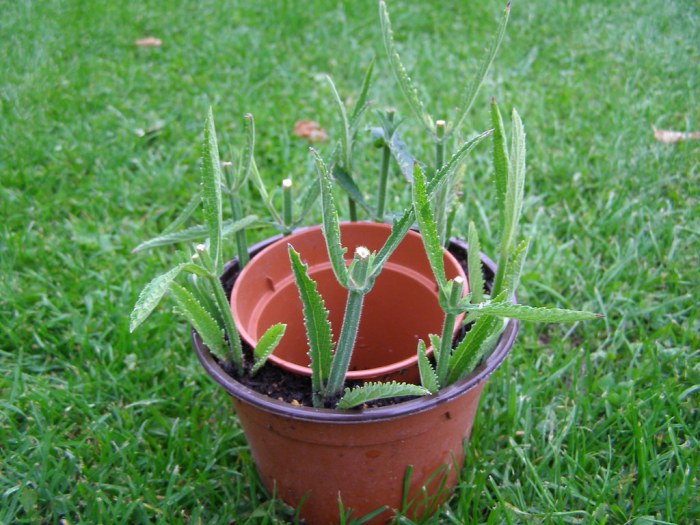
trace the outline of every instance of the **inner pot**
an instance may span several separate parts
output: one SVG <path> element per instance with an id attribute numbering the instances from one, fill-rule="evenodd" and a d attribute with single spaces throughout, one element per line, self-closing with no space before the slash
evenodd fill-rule
<path id="1" fill-rule="evenodd" d="M 348 292 L 337 281 L 332 270 L 321 228 L 317 226 L 303 230 L 275 242 L 258 253 L 237 277 L 231 296 L 231 305 L 235 321 L 243 339 L 253 347 L 268 328 L 276 323 L 285 323 L 287 327 L 285 334 L 269 360 L 277 366 L 300 375 L 310 376 L 307 338 L 302 307 L 289 260 L 288 246 L 292 245 L 308 268 L 309 275 L 317 284 L 329 315 L 334 342 L 339 338 Z M 370 293 L 366 295 L 354 350 L 347 378 L 351 380 L 390 380 L 414 381 L 418 379 L 416 350 L 419 339 L 428 340 L 428 334 L 441 334 L 444 315 L 438 301 L 437 286 L 419 234 L 410 230 L 385 265 Z M 341 240 L 346 249 L 346 265 L 350 262 L 356 247 L 363 246 L 375 252 L 380 250 L 391 232 L 391 226 L 384 224 L 357 222 L 341 224 Z M 448 280 L 458 276 L 467 281 L 463 268 L 449 252 L 444 251 L 444 262 Z M 459 328 L 460 318 L 455 322 L 455 329 Z"/>

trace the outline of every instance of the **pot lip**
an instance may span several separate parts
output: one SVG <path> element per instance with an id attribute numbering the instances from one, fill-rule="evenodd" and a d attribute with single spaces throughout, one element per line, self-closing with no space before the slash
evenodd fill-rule
<path id="1" fill-rule="evenodd" d="M 356 370 L 349 370 L 346 374 L 346 380 L 371 380 L 383 377 L 417 365 L 418 359 L 416 353 L 414 355 L 385 365 L 372 368 Z M 262 241 L 251 247 L 249 251 L 253 253 L 261 252 L 276 245 L 281 241 L 286 240 L 293 242 L 295 234 L 306 234 L 322 232 L 323 226 L 319 224 L 298 228 L 291 235 L 285 236 L 280 234 Z M 311 369 L 277 356 L 273 354 L 268 357 L 269 361 L 276 366 L 294 374 L 311 378 Z M 229 300 L 234 318 L 242 339 L 254 347 L 253 339 L 245 327 L 241 326 L 237 312 L 233 307 L 234 301 L 241 289 L 234 284 Z M 391 232 L 392 224 L 361 220 L 363 221 L 343 221 L 339 223 L 341 227 L 355 226 Z M 237 283 L 253 267 L 249 264 L 240 273 Z M 455 319 L 455 334 L 464 316 L 462 313 Z M 225 265 L 224 274 L 235 264 L 235 259 Z M 414 230 L 409 230 L 408 235 L 420 238 L 420 233 Z M 432 347 L 428 345 L 427 352 L 429 356 L 433 353 Z M 467 283 L 466 273 L 462 272 L 462 276 Z M 457 264 L 460 273 L 462 268 Z M 449 254 L 448 250 L 443 250 Z"/>
<path id="2" fill-rule="evenodd" d="M 315 423 L 368 423 L 392 420 L 426 411 L 448 402 L 485 382 L 505 359 L 509 353 L 519 329 L 519 320 L 509 319 L 495 349 L 485 361 L 466 378 L 440 390 L 437 394 L 418 398 L 393 405 L 375 408 L 343 410 L 295 406 L 259 393 L 241 384 L 223 370 L 209 350 L 203 343 L 197 333 L 192 328 L 191 337 L 195 352 L 205 370 L 233 397 L 239 400 L 271 414 L 294 420 Z M 480 253 L 481 262 L 495 273 L 496 265 L 487 255 Z M 466 250 L 468 246 L 462 241 L 453 238 L 450 243 Z M 270 239 L 258 244 L 266 244 Z M 231 268 L 232 263 L 226 266 Z"/>

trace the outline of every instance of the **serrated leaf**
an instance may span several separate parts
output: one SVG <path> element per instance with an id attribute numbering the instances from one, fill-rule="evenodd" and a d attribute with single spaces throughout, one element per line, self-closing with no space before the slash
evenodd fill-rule
<path id="1" fill-rule="evenodd" d="M 216 272 L 219 273 L 223 265 L 221 248 L 222 212 L 221 183 L 222 177 L 216 133 L 212 109 L 210 107 L 205 125 L 202 153 L 202 199 L 205 221 L 208 229 L 209 245 L 210 251 Z"/>
<path id="2" fill-rule="evenodd" d="M 317 199 L 320 194 L 320 185 L 318 180 L 314 180 L 309 182 L 300 199 L 300 206 L 301 212 L 298 219 L 294 223 L 292 226 L 293 229 L 304 221 L 306 217 L 310 212 Z"/>
<path id="3" fill-rule="evenodd" d="M 393 252 L 403 239 L 412 226 L 415 216 L 413 206 L 407 208 L 399 219 L 393 221 L 392 228 L 388 239 L 376 255 L 371 273 L 370 280 L 373 281 L 378 276 L 386 262 Z"/>
<path id="4" fill-rule="evenodd" d="M 169 271 L 155 278 L 148 283 L 141 292 L 138 298 L 130 317 L 130 333 L 143 323 L 157 306 L 163 297 L 168 291 L 173 282 L 185 267 L 187 263 L 182 263 L 173 268 Z"/>
<path id="5" fill-rule="evenodd" d="M 342 409 L 349 409 L 375 400 L 395 397 L 412 396 L 422 396 L 431 394 L 429 390 L 421 386 L 411 384 L 394 382 L 385 383 L 375 382 L 371 382 L 352 389 L 346 388 L 343 396 L 338 403 L 337 408 Z"/>
<path id="6" fill-rule="evenodd" d="M 419 97 L 418 93 L 401 61 L 400 57 L 396 48 L 388 12 L 385 2 L 380 0 L 379 4 L 380 18 L 383 39 L 389 60 L 391 68 L 406 99 L 409 106 L 418 118 L 426 127 L 430 133 L 433 133 L 435 128 L 432 118 L 426 111 L 422 102 Z"/>
<path id="7" fill-rule="evenodd" d="M 487 130 L 481 134 L 465 142 L 443 167 L 439 169 L 429 182 L 427 188 L 427 192 L 431 199 L 440 188 L 449 179 L 449 175 L 453 172 L 474 148 L 477 145 L 492 133 L 492 130 Z"/>
<path id="8" fill-rule="evenodd" d="M 351 169 L 351 145 L 352 143 L 350 127 L 345 107 L 338 93 L 335 85 L 332 79 L 329 75 L 326 75 L 326 79 L 330 86 L 338 113 L 342 124 L 340 143 L 341 145 L 341 153 L 342 165 L 347 169 Z"/>
<path id="9" fill-rule="evenodd" d="M 273 204 L 270 196 L 267 191 L 256 164 L 254 157 L 252 157 L 251 166 L 249 177 L 260 196 L 264 204 L 273 218 L 274 221 L 278 224 L 282 224 L 284 222 Z"/>
<path id="10" fill-rule="evenodd" d="M 255 363 L 251 370 L 251 375 L 254 375 L 265 363 L 270 355 L 272 354 L 284 335 L 286 328 L 286 324 L 278 323 L 268 328 L 260 338 L 254 350 Z"/>
<path id="11" fill-rule="evenodd" d="M 473 104 L 487 74 L 494 60 L 504 36 L 510 13 L 510 0 L 504 11 L 498 31 L 494 37 L 489 50 L 474 77 L 466 89 L 460 105 L 460 110 L 454 126 L 448 133 L 450 133 L 459 128 L 466 117 Z"/>
<path id="12" fill-rule="evenodd" d="M 172 222 L 160 233 L 163 235 L 173 232 L 187 221 L 197 209 L 201 202 L 201 192 L 196 192 L 191 197 L 187 204 L 173 222 Z"/>
<path id="13" fill-rule="evenodd" d="M 172 283 L 170 291 L 178 306 L 180 312 L 195 329 L 202 339 L 204 343 L 211 351 L 220 356 L 225 353 L 224 332 L 210 314 L 195 298 L 188 290 L 176 283 Z"/>
<path id="14" fill-rule="evenodd" d="M 451 384 L 472 372 L 481 359 L 483 349 L 490 336 L 500 323 L 499 319 L 492 317 L 483 317 L 476 320 L 474 324 L 454 350 L 449 362 L 449 368 L 447 384 Z"/>
<path id="15" fill-rule="evenodd" d="M 582 321 L 595 319 L 602 317 L 598 314 L 583 311 L 544 307 L 533 307 L 504 301 L 502 302 L 488 302 L 477 305 L 470 305 L 465 311 L 473 311 L 482 316 L 495 316 L 521 320 L 526 321 L 556 323 Z"/>
<path id="16" fill-rule="evenodd" d="M 402 174 L 407 181 L 412 182 L 412 178 L 413 166 L 418 162 L 409 151 L 407 145 L 400 137 L 399 132 L 395 131 L 388 140 L 387 145 L 392 155 L 396 161 L 400 169 Z"/>
<path id="17" fill-rule="evenodd" d="M 475 303 L 481 303 L 484 299 L 484 283 L 482 265 L 480 257 L 480 242 L 478 232 L 474 223 L 470 220 L 468 230 L 468 271 L 469 287 L 471 294 L 471 301 Z"/>
<path id="18" fill-rule="evenodd" d="M 442 345 L 440 336 L 436 334 L 429 334 L 429 338 L 430 344 L 433 350 L 434 355 L 436 362 L 440 360 L 440 350 Z"/>
<path id="19" fill-rule="evenodd" d="M 289 245 L 289 256 L 297 287 L 303 307 L 304 320 L 309 348 L 309 355 L 311 359 L 312 379 L 312 388 L 315 395 L 323 391 L 330 371 L 333 350 L 332 333 L 327 311 L 323 299 L 319 293 L 316 284 L 307 274 L 307 265 L 303 264 L 298 253 Z"/>
<path id="20" fill-rule="evenodd" d="M 354 130 L 357 126 L 362 115 L 369 106 L 368 98 L 372 75 L 376 58 L 373 57 L 370 62 L 365 73 L 360 93 L 357 100 L 352 114 L 350 118 L 350 128 Z"/>
<path id="21" fill-rule="evenodd" d="M 499 231 L 503 231 L 505 224 L 505 218 L 504 213 L 506 205 L 506 198 L 508 179 L 510 171 L 510 161 L 507 148 L 507 140 L 505 136 L 505 129 L 500 111 L 495 99 L 491 99 L 491 118 L 494 131 L 493 136 L 493 155 L 494 175 L 496 191 L 496 206 L 498 210 L 499 218 Z"/>
<path id="22" fill-rule="evenodd" d="M 504 225 L 501 243 L 501 253 L 507 253 L 513 245 L 517 232 L 517 228 L 521 213 L 523 200 L 525 169 L 525 135 L 523 126 L 515 108 L 512 115 L 511 152 L 503 214 L 504 218 Z"/>
<path id="23" fill-rule="evenodd" d="M 507 297 L 515 293 L 519 285 L 520 278 L 527 255 L 530 242 L 529 238 L 522 241 L 510 255 L 507 262 L 507 266 L 503 282 L 503 290 Z"/>
<path id="24" fill-rule="evenodd" d="M 341 241 L 339 222 L 337 209 L 332 189 L 332 184 L 328 170 L 323 161 L 316 151 L 312 150 L 315 160 L 316 167 L 320 181 L 322 201 L 322 229 L 332 267 L 338 281 L 343 287 L 347 288 L 347 270 L 345 266 L 344 255 L 346 249 L 342 246 Z"/>
<path id="25" fill-rule="evenodd" d="M 437 393 L 440 387 L 437 375 L 430 362 L 427 356 L 425 344 L 423 340 L 419 340 L 417 354 L 418 352 L 418 365 L 422 386 L 428 390 L 432 394 Z"/>
<path id="26" fill-rule="evenodd" d="M 185 229 L 158 236 L 142 243 L 132 250 L 133 253 L 143 251 L 157 247 L 166 246 L 183 242 L 202 241 L 206 239 L 209 232 L 208 225 L 197 225 Z M 239 221 L 226 220 L 222 225 L 222 239 L 252 225 L 259 221 L 258 217 L 254 215 L 250 215 L 245 217 Z"/>
<path id="27" fill-rule="evenodd" d="M 350 197 L 354 201 L 364 209 L 371 217 L 373 214 L 373 210 L 367 205 L 361 192 L 351 175 L 347 170 L 338 164 L 334 164 L 332 168 L 332 176 L 339 185 Z"/>
<path id="28" fill-rule="evenodd" d="M 439 288 L 444 291 L 446 286 L 446 279 L 444 267 L 444 257 L 442 245 L 440 242 L 430 203 L 427 196 L 425 178 L 420 168 L 416 163 L 413 170 L 413 204 L 422 239 L 429 262 Z"/>

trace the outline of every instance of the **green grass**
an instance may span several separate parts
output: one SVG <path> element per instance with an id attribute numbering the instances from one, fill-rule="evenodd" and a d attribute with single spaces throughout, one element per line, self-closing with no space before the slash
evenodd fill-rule
<path id="1" fill-rule="evenodd" d="M 305 144 L 290 134 L 296 119 L 312 118 L 334 133 L 339 129 L 330 93 L 319 73 L 331 72 L 342 97 L 356 97 L 365 65 L 377 54 L 375 104 L 409 114 L 390 75 L 381 42 L 375 2 L 285 2 L 270 12 L 259 2 L 129 2 L 7 1 L 0 21 L 0 331 L 0 523 L 273 523 L 291 516 L 256 483 L 252 463 L 230 403 L 198 365 L 187 340 L 187 327 L 164 309 L 134 335 L 128 334 L 128 315 L 143 284 L 168 266 L 168 251 L 131 256 L 131 248 L 161 230 L 185 203 L 198 178 L 197 165 L 205 110 L 214 105 L 222 145 L 243 142 L 243 112 L 254 112 L 258 131 L 256 157 L 267 183 L 278 185 L 287 175 L 301 181 L 312 172 Z M 572 326 L 524 326 L 512 356 L 490 382 L 482 403 L 459 488 L 434 523 L 691 523 L 699 520 L 698 479 L 700 310 L 694 297 L 700 284 L 700 141 L 670 145 L 654 142 L 651 126 L 687 131 L 700 129 L 700 8 L 690 0 L 619 1 L 514 1 L 511 23 L 498 58 L 466 125 L 470 132 L 488 128 L 488 96 L 495 95 L 504 109 L 516 105 L 528 132 L 528 174 L 525 233 L 536 235 L 520 296 L 529 304 L 592 309 L 606 314 L 605 320 Z M 407 2 L 389 1 L 402 55 L 435 117 L 454 114 L 466 72 L 474 70 L 503 2 Z M 470 162 L 464 191 L 469 218 L 489 217 L 488 146 Z M 377 149 L 363 169 L 362 187 L 372 196 L 381 160 Z M 135 48 L 134 40 L 150 34 L 164 40 L 160 48 Z M 403 126 L 408 143 L 422 131 L 414 120 Z M 396 198 L 407 202 L 408 192 L 393 178 Z M 466 235 L 466 215 L 456 222 Z M 136 131 L 159 128 L 144 137 Z"/>

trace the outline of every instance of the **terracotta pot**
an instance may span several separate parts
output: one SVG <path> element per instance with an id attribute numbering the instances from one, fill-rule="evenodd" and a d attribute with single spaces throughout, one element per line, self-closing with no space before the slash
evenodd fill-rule
<path id="1" fill-rule="evenodd" d="M 346 509 L 352 509 L 352 516 L 358 518 L 383 507 L 384 511 L 369 523 L 383 523 L 393 515 L 392 509 L 397 509 L 414 519 L 431 514 L 449 494 L 464 460 L 464 443 L 470 435 L 481 392 L 487 379 L 507 356 L 518 332 L 518 322 L 510 320 L 495 350 L 469 377 L 440 391 L 437 395 L 421 398 L 390 406 L 354 411 L 341 411 L 293 406 L 262 395 L 240 384 L 225 372 L 193 331 L 193 342 L 197 354 L 206 371 L 231 395 L 260 476 L 267 489 L 295 508 L 302 504 L 300 515 L 311 525 L 324 525 L 338 522 L 338 497 Z M 495 264 L 482 254 L 487 280 L 493 278 Z M 228 266 L 223 278 L 228 283 L 237 271 L 235 263 Z M 466 245 L 453 242 L 450 251 L 466 253 Z M 412 472 L 407 493 L 403 489 L 408 469 Z"/>
<path id="2" fill-rule="evenodd" d="M 366 295 L 355 347 L 347 376 L 347 380 L 397 380 L 411 382 L 418 381 L 416 348 L 419 338 L 428 341 L 428 335 L 441 333 L 444 316 L 438 301 L 437 286 L 420 235 L 410 230 L 387 262 L 370 293 Z M 326 306 L 336 342 L 339 335 L 348 291 L 339 285 L 333 273 L 320 226 L 304 229 L 270 244 L 253 256 L 236 280 L 231 296 L 231 305 L 234 318 L 243 340 L 253 347 L 268 327 L 278 322 L 287 323 L 286 333 L 270 358 L 272 364 L 299 375 L 310 376 L 308 348 L 300 300 L 288 256 L 288 244 L 292 245 L 309 267 L 308 273 L 317 283 Z M 356 247 L 363 246 L 378 252 L 392 231 L 390 225 L 370 222 L 353 222 L 340 225 L 342 243 L 347 248 L 346 257 L 349 264 Z M 460 275 L 466 282 L 465 272 L 458 261 L 446 250 L 443 260 L 448 280 Z M 455 331 L 459 328 L 462 316 L 455 321 Z"/>

